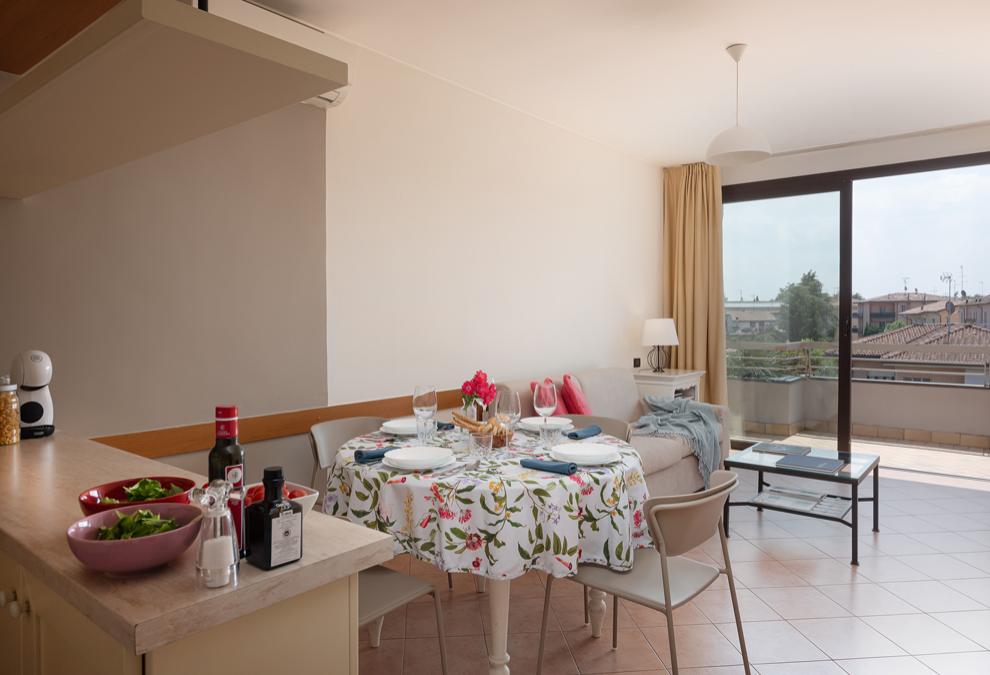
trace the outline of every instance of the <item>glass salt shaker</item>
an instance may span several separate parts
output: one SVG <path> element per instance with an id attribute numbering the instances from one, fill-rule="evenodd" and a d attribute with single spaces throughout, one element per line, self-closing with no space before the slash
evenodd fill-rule
<path id="1" fill-rule="evenodd" d="M 201 585 L 207 588 L 221 588 L 231 584 L 236 587 L 238 582 L 239 560 L 238 544 L 229 507 L 228 499 L 241 499 L 241 490 L 232 488 L 231 484 L 222 480 L 213 480 L 207 488 L 195 488 L 190 493 L 190 501 L 204 505 L 205 511 L 199 539 L 199 545 L 196 562 L 197 574 Z"/>
<path id="2" fill-rule="evenodd" d="M 12 384 L 9 375 L 2 375 L 0 379 L 0 446 L 17 444 L 20 440 L 20 424 L 19 401 L 16 384 Z"/>

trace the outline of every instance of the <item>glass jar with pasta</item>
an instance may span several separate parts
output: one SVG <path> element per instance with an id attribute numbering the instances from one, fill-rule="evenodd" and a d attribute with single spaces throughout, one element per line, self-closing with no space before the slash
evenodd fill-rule
<path id="1" fill-rule="evenodd" d="M 19 443 L 20 434 L 19 399 L 17 393 L 17 386 L 11 383 L 9 375 L 0 376 L 0 445 L 11 445 Z"/>

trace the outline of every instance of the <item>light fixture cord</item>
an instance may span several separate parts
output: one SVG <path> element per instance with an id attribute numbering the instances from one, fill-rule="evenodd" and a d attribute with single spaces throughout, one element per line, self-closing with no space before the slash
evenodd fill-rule
<path id="1" fill-rule="evenodd" d="M 736 60 L 736 104 L 735 119 L 736 127 L 739 127 L 739 60 Z"/>

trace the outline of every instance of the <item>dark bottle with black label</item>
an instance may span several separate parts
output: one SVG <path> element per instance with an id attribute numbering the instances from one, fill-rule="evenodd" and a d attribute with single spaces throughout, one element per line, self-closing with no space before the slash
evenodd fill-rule
<path id="1" fill-rule="evenodd" d="M 282 495 L 284 480 L 282 467 L 269 467 L 264 469 L 264 500 L 251 504 L 246 510 L 247 562 L 261 569 L 268 570 L 297 561 L 302 557 L 302 508 L 298 503 L 285 499 Z"/>
<path id="2" fill-rule="evenodd" d="M 232 488 L 239 489 L 244 487 L 244 451 L 238 440 L 238 406 L 217 406 L 215 410 L 215 444 L 209 453 L 208 462 L 208 475 L 210 482 L 220 479 L 231 484 Z M 231 499 L 229 505 L 241 558 L 246 555 L 243 502 L 239 499 Z"/>

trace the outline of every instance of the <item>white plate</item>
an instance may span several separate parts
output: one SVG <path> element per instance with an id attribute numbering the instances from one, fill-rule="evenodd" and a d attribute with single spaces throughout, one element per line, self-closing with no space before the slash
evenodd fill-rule
<path id="1" fill-rule="evenodd" d="M 568 431 L 574 428 L 572 420 L 566 417 L 547 417 L 545 421 L 546 426 L 561 431 Z M 539 432 L 544 425 L 544 417 L 528 417 L 520 420 L 519 425 L 522 429 L 534 432 Z"/>
<path id="2" fill-rule="evenodd" d="M 417 427 L 415 417 L 405 417 L 389 420 L 383 423 L 381 427 L 381 432 L 392 435 L 406 435 L 411 436 L 417 434 Z"/>
<path id="3" fill-rule="evenodd" d="M 457 457 L 451 457 L 450 459 L 437 466 L 432 467 L 428 469 L 411 469 L 393 465 L 387 458 L 383 458 L 382 464 L 387 467 L 395 470 L 406 471 L 414 471 L 437 470 L 453 465 L 457 461 Z"/>
<path id="4" fill-rule="evenodd" d="M 385 453 L 384 459 L 390 467 L 407 470 L 425 470 L 437 468 L 450 463 L 454 458 L 453 452 L 448 448 L 425 446 L 410 446 L 390 450 Z"/>
<path id="5" fill-rule="evenodd" d="M 597 443 L 568 443 L 554 446 L 550 453 L 553 458 L 562 461 L 572 462 L 579 465 L 599 465 L 611 463 L 622 459 L 618 449 L 613 446 Z"/>

